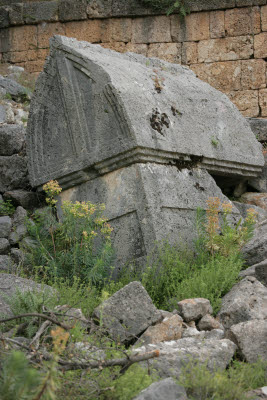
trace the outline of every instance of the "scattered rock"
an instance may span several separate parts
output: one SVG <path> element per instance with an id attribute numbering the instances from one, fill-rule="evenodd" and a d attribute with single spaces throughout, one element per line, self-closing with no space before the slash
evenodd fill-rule
<path id="1" fill-rule="evenodd" d="M 218 368 L 225 369 L 231 360 L 236 349 L 236 345 L 231 341 L 227 339 L 218 340 L 216 339 L 209 339 L 205 340 L 201 338 L 183 338 L 178 340 L 159 343 L 157 345 L 151 344 L 136 349 L 137 352 L 149 352 L 158 349 L 160 353 L 160 356 L 151 360 L 150 361 L 151 368 L 156 370 L 161 378 L 171 377 L 175 378 L 179 378 L 182 367 L 192 359 L 192 358 L 197 360 L 201 363 L 207 362 L 207 366 L 211 370 Z"/>
<path id="2" fill-rule="evenodd" d="M 162 322 L 157 324 L 154 326 L 149 326 L 145 332 L 141 335 L 137 343 L 138 345 L 144 344 L 157 343 L 165 341 L 176 340 L 182 338 L 182 325 L 183 321 L 181 317 L 177 315 L 173 315 L 169 318 L 165 318 Z"/>
<path id="3" fill-rule="evenodd" d="M 233 194 L 234 197 L 239 198 L 242 194 L 246 192 L 247 188 L 247 183 L 246 181 L 243 181 L 239 182 L 237 186 L 235 188 Z"/>
<path id="4" fill-rule="evenodd" d="M 182 333 L 182 338 L 193 337 L 199 336 L 198 337 L 201 335 L 201 332 L 197 329 L 193 327 L 189 327 L 185 329 L 184 329 Z M 202 336 L 203 338 L 204 336 L 204 332 Z"/>
<path id="5" fill-rule="evenodd" d="M 135 400 L 186 400 L 187 398 L 186 392 L 184 388 L 180 386 L 171 378 L 167 378 L 160 381 L 152 383 L 149 387 L 142 391 L 138 396 L 133 399 Z"/>
<path id="6" fill-rule="evenodd" d="M 27 216 L 27 212 L 23 207 L 19 206 L 18 206 L 13 216 L 13 225 L 17 227 L 18 226 L 24 224 L 25 224 L 25 220 Z"/>
<path id="7" fill-rule="evenodd" d="M 4 238 L 0 238 L 0 255 L 6 254 L 8 253 L 10 249 L 10 245 L 8 240 Z"/>
<path id="8" fill-rule="evenodd" d="M 20 249 L 16 248 L 12 248 L 10 252 L 10 255 L 15 264 L 18 264 L 22 262 L 24 258 L 24 254 L 23 253 Z"/>
<path id="9" fill-rule="evenodd" d="M 267 259 L 267 219 L 256 225 L 254 232 L 253 238 L 245 245 L 241 251 L 246 261 L 246 264 L 250 266 L 257 264 Z"/>
<path id="10" fill-rule="evenodd" d="M 6 93 L 10 95 L 13 100 L 19 102 L 23 102 L 27 100 L 29 100 L 28 90 L 24 87 L 13 80 L 8 78 L 6 78 L 0 75 L 0 87 L 4 89 Z"/>
<path id="11" fill-rule="evenodd" d="M 0 238 L 8 238 L 9 235 L 11 230 L 12 222 L 11 218 L 8 216 L 3 216 L 1 217 L 0 218 Z"/>
<path id="12" fill-rule="evenodd" d="M 251 400 L 267 400 L 267 386 L 264 386 L 264 387 L 246 392 L 245 397 L 246 399 Z"/>
<path id="13" fill-rule="evenodd" d="M 161 313 L 157 310 L 148 294 L 140 282 L 135 281 L 127 285 L 112 296 L 95 309 L 93 315 L 98 321 L 101 318 L 103 325 L 108 331 L 111 336 L 114 340 L 118 340 L 122 343 L 124 343 L 134 339 L 143 332 L 150 326 L 160 321 L 162 317 Z"/>
<path id="14" fill-rule="evenodd" d="M 25 141 L 25 130 L 23 126 L 19 125 L 2 125 L 4 126 L 0 126 L 0 155 L 3 156 L 10 156 L 21 151 L 24 143 Z"/>
<path id="15" fill-rule="evenodd" d="M 82 312 L 81 309 L 69 307 L 68 305 L 64 305 L 60 306 L 54 307 L 56 308 L 54 309 L 63 314 L 64 314 L 64 321 L 73 321 L 71 322 L 79 321 L 82 327 L 86 329 L 87 328 L 89 327 L 89 322 L 85 317 Z"/>
<path id="16" fill-rule="evenodd" d="M 16 190 L 12 191 L 9 191 L 4 193 L 4 199 L 7 200 L 11 200 L 13 205 L 17 206 L 21 206 L 26 209 L 29 210 L 38 207 L 43 199 L 43 198 L 42 194 L 34 192 L 32 192 L 24 190 Z"/>
<path id="17" fill-rule="evenodd" d="M 38 284 L 31 280 L 19 277 L 15 275 L 4 273 L 0 273 L 0 314 L 6 314 L 10 315 L 11 313 L 9 305 L 6 302 L 6 298 L 12 297 L 16 292 L 16 290 L 24 291 L 31 290 L 45 291 L 47 295 L 54 293 L 54 289 L 47 285 L 42 285 Z"/>
<path id="18" fill-rule="evenodd" d="M 3 272 L 3 271 L 8 272 L 14 272 L 14 267 L 15 267 L 13 262 L 10 256 L 8 255 L 0 255 L 0 271 Z"/>
<path id="19" fill-rule="evenodd" d="M 267 288 L 263 285 L 254 277 L 247 277 L 238 283 L 223 297 L 221 309 L 218 316 L 225 329 L 229 329 L 233 325 L 240 324 L 238 323 L 256 319 L 263 319 L 267 318 Z"/>
<path id="20" fill-rule="evenodd" d="M 219 329 L 223 330 L 223 327 L 220 322 L 207 313 L 206 315 L 202 317 L 198 324 L 198 329 L 201 330 L 209 331 L 215 329 Z"/>
<path id="21" fill-rule="evenodd" d="M 263 208 L 248 204 L 235 201 L 232 202 L 239 211 L 242 217 L 245 219 L 247 215 L 247 211 L 249 208 L 253 208 L 257 213 L 257 218 L 258 222 L 261 222 L 267 219 L 267 211 L 263 209 Z"/>
<path id="22" fill-rule="evenodd" d="M 225 334 L 224 330 L 220 329 L 214 329 L 210 331 L 202 331 L 200 332 L 205 332 L 205 339 L 217 339 L 219 340 L 225 338 Z"/>
<path id="23" fill-rule="evenodd" d="M 262 319 L 258 320 L 253 319 L 253 320 L 242 322 L 236 325 L 232 325 L 230 329 L 227 333 L 227 337 L 231 340 L 238 346 L 238 350 L 241 356 L 247 361 L 251 363 L 256 362 L 259 357 L 264 361 L 267 361 L 267 320 Z"/>
<path id="24" fill-rule="evenodd" d="M 28 177 L 28 171 L 26 157 L 18 154 L 14 154 L 11 156 L 0 156 L 0 168 L 1 172 L 0 177 L 0 192 L 4 193 L 4 192 L 16 189 L 27 188 L 29 184 Z"/>
<path id="25" fill-rule="evenodd" d="M 19 225 L 13 228 L 15 229 L 10 233 L 9 238 L 10 245 L 13 246 L 17 244 L 26 236 L 27 232 L 27 230 L 26 225 L 22 224 L 24 225 Z"/>
<path id="26" fill-rule="evenodd" d="M 248 192 L 246 192 L 241 196 L 241 200 L 245 203 L 257 206 L 262 208 L 267 211 L 267 193 Z"/>
<path id="27" fill-rule="evenodd" d="M 205 315 L 207 314 L 211 314 L 213 310 L 212 309 L 211 305 L 208 299 L 200 298 L 195 298 L 193 299 L 186 299 L 179 302 L 178 303 L 178 310 L 181 315 L 185 321 L 199 320 L 201 318 Z"/>

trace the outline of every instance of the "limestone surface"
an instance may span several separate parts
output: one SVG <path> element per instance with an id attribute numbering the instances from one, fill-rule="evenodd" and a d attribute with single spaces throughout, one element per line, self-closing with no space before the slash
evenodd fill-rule
<path id="1" fill-rule="evenodd" d="M 229 329 L 233 325 L 240 324 L 238 323 L 256 319 L 267 319 L 267 288 L 263 285 L 254 277 L 248 276 L 238 283 L 223 297 L 221 309 L 218 316 L 225 329 Z"/>
<path id="2" fill-rule="evenodd" d="M 255 319 L 237 324 L 232 326 L 228 332 L 227 337 L 234 342 L 235 342 L 239 349 L 240 354 L 246 361 L 251 362 L 256 362 L 260 356 L 263 361 L 267 361 L 267 320 L 262 319 L 258 320 Z"/>
<path id="3" fill-rule="evenodd" d="M 186 392 L 184 388 L 180 386 L 171 378 L 167 378 L 156 382 L 152 383 L 149 387 L 142 391 L 138 396 L 133 399 L 135 400 L 186 400 L 187 398 Z"/>
<path id="4" fill-rule="evenodd" d="M 121 343 L 124 343 L 134 339 L 144 331 L 151 325 L 160 321 L 162 317 L 161 312 L 157 310 L 148 294 L 140 282 L 134 281 L 127 285 L 112 296 L 95 309 L 93 314 L 94 318 L 101 320 L 103 325 L 108 331 L 110 336 Z"/>
<path id="5" fill-rule="evenodd" d="M 54 36 L 50 42 L 51 51 L 44 68 L 37 82 L 35 94 L 32 100 L 28 126 L 28 149 L 31 184 L 36 187 L 51 179 L 58 179 L 68 188 L 78 181 L 85 181 L 98 174 L 102 174 L 133 162 L 176 163 L 178 167 L 199 163 L 201 167 L 218 174 L 255 176 L 262 170 L 263 160 L 260 146 L 250 128 L 249 124 L 225 95 L 195 77 L 194 73 L 185 67 L 134 54 L 120 54 L 102 47 L 62 36 Z"/>

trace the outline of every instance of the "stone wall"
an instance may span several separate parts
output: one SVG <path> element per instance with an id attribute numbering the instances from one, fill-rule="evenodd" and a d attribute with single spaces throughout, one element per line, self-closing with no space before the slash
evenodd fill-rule
<path id="1" fill-rule="evenodd" d="M 267 117 L 266 61 L 267 57 L 267 9 L 266 0 L 190 0 L 192 13 L 182 20 L 178 15 L 167 16 L 145 8 L 136 0 L 49 0 L 45 1 L 27 0 L 0 0 L 0 53 L 2 62 L 10 62 L 24 67 L 31 72 L 40 72 L 49 49 L 49 38 L 56 33 L 95 43 L 122 52 L 131 51 L 151 57 L 158 57 L 171 62 L 187 65 L 202 79 L 227 94 L 246 117 Z"/>

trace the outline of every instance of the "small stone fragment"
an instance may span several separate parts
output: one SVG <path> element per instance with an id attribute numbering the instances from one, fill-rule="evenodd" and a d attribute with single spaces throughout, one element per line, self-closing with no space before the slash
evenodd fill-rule
<path id="1" fill-rule="evenodd" d="M 141 344 L 157 343 L 165 341 L 176 340 L 182 338 L 182 319 L 179 315 L 174 315 L 169 318 L 165 318 L 162 322 L 157 324 L 153 326 L 149 326 L 145 332 L 141 336 L 137 342 Z"/>
<path id="2" fill-rule="evenodd" d="M 171 378 L 167 378 L 156 382 L 152 383 L 149 387 L 142 391 L 138 396 L 133 399 L 135 400 L 186 400 L 187 398 L 186 392 L 184 388 L 180 386 Z"/>
<path id="3" fill-rule="evenodd" d="M 202 317 L 198 324 L 198 329 L 201 330 L 209 331 L 215 329 L 222 329 L 223 331 L 223 327 L 220 322 L 207 313 L 206 315 Z"/>
<path id="4" fill-rule="evenodd" d="M 207 314 L 211 314 L 213 311 L 210 303 L 208 299 L 200 298 L 196 298 L 192 299 L 186 299 L 179 302 L 178 303 L 178 308 L 179 312 L 185 321 L 199 320 L 201 318 L 205 315 Z"/>
<path id="5" fill-rule="evenodd" d="M 12 222 L 10 217 L 8 216 L 3 216 L 1 217 L 0 218 L 0 238 L 8 238 L 9 235 L 11 230 Z"/>

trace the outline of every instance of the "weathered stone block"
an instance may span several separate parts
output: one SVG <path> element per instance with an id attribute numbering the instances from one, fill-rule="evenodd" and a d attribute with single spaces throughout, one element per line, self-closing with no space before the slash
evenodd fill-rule
<path id="1" fill-rule="evenodd" d="M 132 43 L 154 43 L 171 42 L 170 25 L 170 19 L 166 16 L 154 16 L 156 17 L 136 18 L 132 27 Z"/>
<path id="2" fill-rule="evenodd" d="M 241 90 L 237 91 L 233 91 L 226 94 L 230 99 L 238 108 L 245 117 L 257 117 L 259 114 L 259 108 L 258 91 L 256 90 Z"/>
<path id="3" fill-rule="evenodd" d="M 138 396 L 133 399 L 135 400 L 187 400 L 186 392 L 184 388 L 180 386 L 171 378 L 168 378 L 152 383 L 149 387 L 142 391 Z"/>
<path id="4" fill-rule="evenodd" d="M 140 282 L 134 281 L 124 287 L 113 295 L 94 310 L 94 317 L 102 320 L 103 326 L 108 330 L 109 334 L 113 339 L 123 343 L 134 339 L 150 326 L 161 320 L 161 312 L 157 310 L 148 294 Z"/>
<path id="5" fill-rule="evenodd" d="M 0 29 L 5 28 L 9 26 L 9 12 L 7 7 L 0 7 Z"/>
<path id="6" fill-rule="evenodd" d="M 201 319 L 201 318 L 207 314 L 211 314 L 213 312 L 212 307 L 208 299 L 200 298 L 195 298 L 193 299 L 186 299 L 181 301 L 177 303 L 179 312 L 185 321 L 193 321 Z"/>
<path id="7" fill-rule="evenodd" d="M 253 52 L 253 38 L 249 36 L 242 36 L 238 37 L 235 37 L 216 39 L 205 40 L 198 43 L 198 58 L 199 62 L 211 62 L 232 60 L 245 59 L 249 59 Z"/>
<path id="8" fill-rule="evenodd" d="M 185 40 L 188 41 L 197 41 L 202 40 L 209 39 L 210 34 L 209 31 L 209 13 L 204 12 L 202 13 L 193 13 L 185 17 L 186 27 Z"/>
<path id="9" fill-rule="evenodd" d="M 160 343 L 156 346 L 152 344 L 138 348 L 136 351 L 141 352 L 149 352 L 158 349 L 162 354 L 157 358 L 150 360 L 151 368 L 156 370 L 156 371 L 161 378 L 171 377 L 178 379 L 182 371 L 182 367 L 188 363 L 193 359 L 197 360 L 200 363 L 205 363 L 210 370 L 215 370 L 219 368 L 225 369 L 230 362 L 236 350 L 236 345 L 228 339 L 224 339 L 220 340 L 216 339 L 208 339 L 204 340 L 198 337 L 194 338 L 189 337 L 187 338 L 183 338 L 176 341 L 164 342 Z"/>
<path id="10" fill-rule="evenodd" d="M 59 3 L 58 8 L 58 12 L 59 20 L 61 21 L 82 20 L 87 19 L 87 4 L 88 4 L 86 0 L 60 0 Z"/>
<path id="11" fill-rule="evenodd" d="M 39 24 L 37 28 L 38 45 L 38 49 L 43 48 L 48 48 L 49 46 L 49 40 L 54 34 L 64 35 L 66 30 L 69 25 L 69 23 L 65 25 L 61 23 L 57 22 L 55 23 Z M 83 22 L 81 22 L 81 29 L 82 31 Z M 75 30 L 72 35 L 75 36 Z"/>
<path id="12" fill-rule="evenodd" d="M 253 132 L 257 138 L 260 142 L 264 142 L 267 141 L 267 119 L 261 118 L 248 118 L 248 121 Z"/>
<path id="13" fill-rule="evenodd" d="M 203 80 L 208 83 L 212 86 L 222 91 L 240 90 L 241 86 L 241 61 L 230 61 L 228 62 L 220 62 L 204 64 L 204 63 L 192 65 L 191 69 L 196 73 L 197 77 Z"/>
<path id="14" fill-rule="evenodd" d="M 175 14 L 170 16 L 171 30 L 171 37 L 173 42 L 181 42 L 185 41 L 186 37 L 186 30 L 185 19 L 181 19 L 179 15 L 175 15 Z"/>
<path id="15" fill-rule="evenodd" d="M 8 216 L 1 216 L 0 219 L 0 238 L 6 238 L 8 237 L 11 230 L 12 222 L 10 217 Z"/>
<path id="16" fill-rule="evenodd" d="M 132 19 L 128 18 L 113 18 L 109 20 L 109 25 L 110 25 L 108 30 L 110 38 L 106 41 L 130 42 L 131 41 L 132 33 Z M 101 38 L 103 42 L 103 34 Z"/>
<path id="17" fill-rule="evenodd" d="M 198 46 L 196 42 L 184 42 L 182 45 L 182 64 L 188 65 L 198 63 Z"/>
<path id="18" fill-rule="evenodd" d="M 150 44 L 148 47 L 147 56 L 150 57 L 157 57 L 166 61 L 174 63 L 181 63 L 181 47 L 182 47 L 180 43 L 158 43 L 154 44 Z"/>
<path id="19" fill-rule="evenodd" d="M 215 12 L 210 12 L 210 37 L 213 38 L 220 38 L 225 36 L 225 15 L 224 11 L 213 11 Z"/>
<path id="20" fill-rule="evenodd" d="M 242 253 L 246 261 L 246 265 L 254 265 L 259 263 L 267 259 L 267 219 L 258 223 L 254 231 L 254 235 L 252 239 L 242 248 Z M 257 318 L 259 317 L 254 317 Z"/>
<path id="21" fill-rule="evenodd" d="M 56 1 L 41 1 L 43 2 L 28 3 L 24 4 L 23 7 L 23 19 L 26 24 L 36 24 L 42 21 L 57 21 L 58 19 L 58 2 Z"/>
<path id="22" fill-rule="evenodd" d="M 259 103 L 261 111 L 261 116 L 263 117 L 267 117 L 267 89 L 263 89 L 259 90 Z"/>
<path id="23" fill-rule="evenodd" d="M 267 32 L 263 32 L 259 34 L 254 36 L 254 57 L 257 58 L 266 58 L 267 56 L 267 48 L 266 44 L 267 40 Z"/>
<path id="24" fill-rule="evenodd" d="M 61 196 L 62 200 L 87 200 L 106 203 L 107 216 L 114 228 L 114 241 L 119 262 L 143 256 L 152 248 L 154 241 L 170 235 L 170 240 L 177 240 L 177 231 L 180 239 L 190 243 L 194 233 L 195 210 L 199 205 L 206 209 L 206 201 L 209 196 L 218 196 L 221 200 L 225 199 L 215 182 L 205 170 L 215 174 L 254 176 L 261 170 L 264 162 L 260 147 L 247 122 L 232 104 L 227 97 L 196 78 L 190 69 L 156 59 L 147 59 L 140 55 L 115 53 L 97 46 L 62 37 L 56 37 L 51 41 L 52 49 L 44 70 L 37 82 L 35 95 L 32 101 L 28 125 L 28 150 L 31 181 L 34 186 L 39 186 L 51 179 L 57 179 L 64 190 Z M 212 140 L 216 131 L 217 146 L 212 146 Z M 125 43 L 120 42 L 121 50 L 126 51 Z"/>
<path id="25" fill-rule="evenodd" d="M 5 238 L 0 238 L 0 255 L 6 254 L 8 253 L 10 249 L 10 245 L 8 240 Z"/>
<path id="26" fill-rule="evenodd" d="M 267 288 L 253 277 L 247 277 L 235 285 L 233 287 L 222 299 L 222 305 L 218 316 L 225 329 L 229 329 L 233 325 L 240 324 L 238 323 L 256 319 L 266 319 L 267 315 Z"/>
<path id="27" fill-rule="evenodd" d="M 261 30 L 263 31 L 267 31 L 267 5 L 262 7 L 261 8 Z"/>
<path id="28" fill-rule="evenodd" d="M 9 20 L 11 25 L 21 25 L 24 23 L 23 20 L 23 3 L 19 3 L 17 4 L 12 4 L 9 8 Z"/>
<path id="29" fill-rule="evenodd" d="M 266 62 L 263 60 L 257 60 L 253 59 L 255 60 L 245 60 L 241 61 L 241 83 L 242 89 L 257 89 L 266 87 Z"/>
<path id="30" fill-rule="evenodd" d="M 0 168 L 1 172 L 0 177 L 0 192 L 4 193 L 9 190 L 27 187 L 28 183 L 28 172 L 26 158 L 17 154 L 15 154 L 11 156 L 0 156 Z"/>
<path id="31" fill-rule="evenodd" d="M 0 126 L 0 156 L 8 156 L 20 152 L 25 141 L 25 130 L 23 126 L 19 125 L 13 125 L 12 124 L 8 125 Z"/>
<path id="32" fill-rule="evenodd" d="M 20 51 L 33 49 L 34 51 L 37 47 L 37 26 L 33 25 L 24 25 L 26 26 L 22 26 L 14 27 L 10 28 L 10 45 L 13 51 Z"/>
<path id="33" fill-rule="evenodd" d="M 249 7 L 247 8 L 239 8 L 241 9 L 236 8 L 229 10 L 225 10 L 225 27 L 227 36 L 238 36 L 243 35 L 254 34 L 259 33 L 261 29 L 260 22 L 260 7 Z"/>
<path id="34" fill-rule="evenodd" d="M 141 335 L 138 341 L 137 345 L 144 345 L 153 343 L 155 344 L 161 342 L 180 339 L 182 335 L 182 327 L 183 321 L 181 317 L 177 315 L 173 315 L 169 318 L 166 318 L 161 322 L 153 326 L 149 326 L 145 332 Z"/>
<path id="35" fill-rule="evenodd" d="M 78 38 L 76 39 L 80 40 L 85 40 L 92 43 L 96 42 L 100 42 L 101 38 L 101 20 L 87 20 L 85 21 L 79 21 L 69 22 L 65 24 L 66 30 L 66 36 Z"/>
<path id="36" fill-rule="evenodd" d="M 89 18 L 103 18 L 111 16 L 112 11 L 112 0 L 90 0 L 87 7 L 87 14 Z"/>
<path id="37" fill-rule="evenodd" d="M 127 43 L 125 47 L 125 51 L 128 52 L 133 52 L 139 54 L 143 54 L 141 55 L 147 56 L 148 45 L 144 44 L 128 43 Z"/>
<path id="38" fill-rule="evenodd" d="M 251 363 L 255 363 L 260 357 L 262 361 L 267 361 L 267 320 L 255 319 L 250 321 L 242 322 L 236 325 L 233 325 L 227 335 L 227 337 L 235 343 L 238 347 L 238 352 L 247 362 Z"/>
<path id="39" fill-rule="evenodd" d="M 126 48 L 126 44 L 123 42 L 107 42 L 105 43 L 101 43 L 101 47 L 108 49 L 113 50 L 120 53 L 125 53 L 127 51 Z"/>

